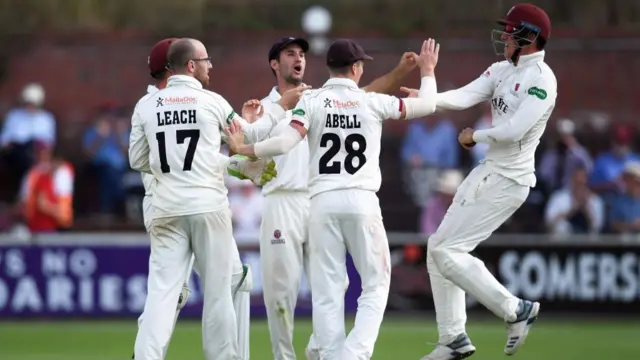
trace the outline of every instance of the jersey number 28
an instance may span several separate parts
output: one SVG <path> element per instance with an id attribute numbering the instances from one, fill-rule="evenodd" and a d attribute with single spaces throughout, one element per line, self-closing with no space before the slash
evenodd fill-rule
<path id="1" fill-rule="evenodd" d="M 353 175 L 365 164 L 367 159 L 364 154 L 367 145 L 365 137 L 360 134 L 349 134 L 344 140 L 344 144 L 347 154 L 342 165 L 339 161 L 334 161 L 329 163 L 334 156 L 340 151 L 342 145 L 339 135 L 334 133 L 324 133 L 320 140 L 320 146 L 328 149 L 324 155 L 322 155 L 319 161 L 319 174 L 340 174 L 343 166 L 346 173 Z M 353 164 L 355 159 L 357 159 L 357 166 Z M 353 146 L 357 143 L 357 149 Z"/>
<path id="2" fill-rule="evenodd" d="M 183 144 L 187 138 L 189 138 L 189 142 L 184 160 L 183 171 L 190 171 L 192 166 L 193 161 L 200 135 L 200 130 L 196 129 L 189 129 L 185 130 L 176 130 L 176 140 L 178 144 Z M 156 135 L 156 139 L 158 143 L 158 147 L 161 171 L 164 173 L 170 173 L 170 168 L 167 160 L 166 149 L 165 132 L 158 132 Z"/>

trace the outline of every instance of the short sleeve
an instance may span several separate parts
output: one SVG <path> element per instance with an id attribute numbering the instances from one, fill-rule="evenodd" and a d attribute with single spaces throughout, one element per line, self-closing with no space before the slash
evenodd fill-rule
<path id="1" fill-rule="evenodd" d="M 296 124 L 304 127 L 308 132 L 310 124 L 310 100 L 308 96 L 303 96 L 296 105 L 292 111 L 291 124 Z"/>
<path id="2" fill-rule="evenodd" d="M 383 94 L 373 93 L 367 93 L 370 108 L 372 108 L 376 114 L 381 120 L 394 119 L 400 119 L 404 106 L 403 100 L 394 96 L 387 95 Z"/>
<path id="3" fill-rule="evenodd" d="M 73 175 L 71 170 L 66 166 L 61 166 L 56 172 L 54 176 L 54 190 L 57 196 L 73 196 L 74 180 Z"/>

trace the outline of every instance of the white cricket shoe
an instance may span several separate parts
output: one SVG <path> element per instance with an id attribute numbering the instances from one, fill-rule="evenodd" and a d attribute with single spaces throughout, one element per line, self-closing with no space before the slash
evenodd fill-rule
<path id="1" fill-rule="evenodd" d="M 507 323 L 508 334 L 507 335 L 507 343 L 504 350 L 506 355 L 512 355 L 516 353 L 521 345 L 523 345 L 530 329 L 535 321 L 536 321 L 539 313 L 540 305 L 538 302 L 533 302 L 521 299 L 516 312 L 517 317 L 515 321 Z"/>
<path id="2" fill-rule="evenodd" d="M 446 345 L 439 344 L 431 353 L 420 359 L 422 360 L 459 360 L 467 358 L 474 354 L 476 350 L 467 334 L 463 333 L 456 337 L 456 339 L 450 343 Z"/>

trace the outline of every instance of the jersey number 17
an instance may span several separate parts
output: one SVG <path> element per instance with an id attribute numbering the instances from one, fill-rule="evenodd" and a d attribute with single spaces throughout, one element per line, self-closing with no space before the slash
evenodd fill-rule
<path id="1" fill-rule="evenodd" d="M 185 171 L 190 171 L 192 166 L 193 161 L 200 135 L 200 129 L 185 129 L 181 130 L 176 130 L 176 140 L 178 144 L 183 144 L 188 137 L 189 140 L 182 170 Z M 156 135 L 156 139 L 158 143 L 158 147 L 160 162 L 160 166 L 162 173 L 169 173 L 171 170 L 167 160 L 166 148 L 165 133 L 159 131 Z"/>
<path id="2" fill-rule="evenodd" d="M 347 153 L 343 164 L 339 161 L 334 161 L 330 163 L 334 156 L 338 154 L 342 146 L 340 136 L 334 133 L 325 133 L 321 136 L 320 143 L 320 147 L 329 149 L 319 158 L 319 174 L 341 174 L 343 168 L 348 174 L 353 175 L 366 163 L 365 151 L 367 146 L 366 138 L 360 134 L 349 134 L 344 140 L 344 146 Z M 352 164 L 357 158 L 357 165 Z"/>

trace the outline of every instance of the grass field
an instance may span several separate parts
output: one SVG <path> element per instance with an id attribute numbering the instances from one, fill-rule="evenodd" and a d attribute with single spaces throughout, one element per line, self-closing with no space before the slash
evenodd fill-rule
<path id="1" fill-rule="evenodd" d="M 0 322 L 0 360 L 103 360 L 130 359 L 137 324 L 133 320 L 113 322 Z M 640 347 L 640 327 L 637 319 L 623 321 L 603 320 L 568 320 L 541 318 L 534 328 L 526 344 L 513 359 L 524 360 L 617 360 L 638 358 Z M 375 349 L 374 360 L 418 360 L 433 347 L 427 343 L 437 341 L 434 322 L 430 320 L 419 321 L 388 318 L 384 323 Z M 502 350 L 506 339 L 504 325 L 497 321 L 474 321 L 468 327 L 468 331 L 478 350 L 471 360 L 507 359 Z M 179 323 L 170 347 L 167 360 L 202 359 L 200 329 L 199 323 L 185 320 Z M 251 354 L 253 360 L 271 360 L 267 326 L 264 321 L 256 321 L 252 323 Z M 296 345 L 299 354 L 298 359 L 304 360 L 303 349 L 311 329 L 310 322 L 303 320 L 296 322 Z"/>

